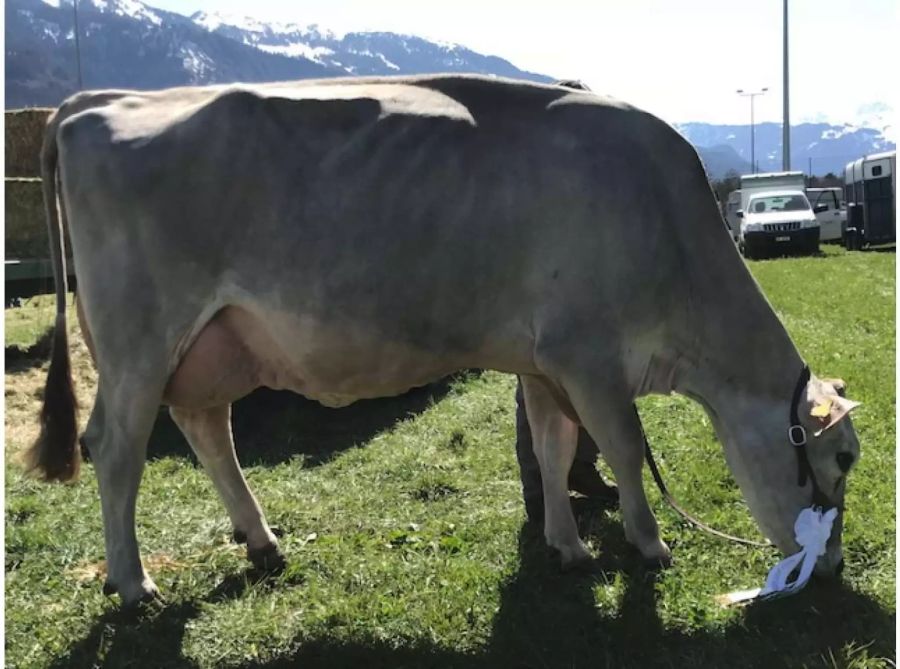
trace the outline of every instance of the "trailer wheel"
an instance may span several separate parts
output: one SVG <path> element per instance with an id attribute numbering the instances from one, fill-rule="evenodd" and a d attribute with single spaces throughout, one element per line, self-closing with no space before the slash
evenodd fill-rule
<path id="1" fill-rule="evenodd" d="M 845 240 L 845 248 L 849 251 L 857 251 L 862 249 L 862 240 L 858 230 L 854 229 L 851 229 L 846 231 Z"/>

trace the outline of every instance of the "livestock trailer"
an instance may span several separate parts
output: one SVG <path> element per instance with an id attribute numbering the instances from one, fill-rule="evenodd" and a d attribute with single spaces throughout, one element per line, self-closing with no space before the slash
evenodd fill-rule
<path id="1" fill-rule="evenodd" d="M 741 190 L 737 189 L 728 194 L 724 210 L 724 217 L 734 242 L 738 242 L 739 238 L 741 221 L 737 214 L 738 211 L 741 210 Z"/>
<path id="2" fill-rule="evenodd" d="M 845 165 L 845 179 L 844 192 L 847 209 L 846 227 L 843 235 L 844 245 L 849 250 L 857 250 L 866 245 L 891 243 L 896 241 L 896 150 L 862 157 Z"/>

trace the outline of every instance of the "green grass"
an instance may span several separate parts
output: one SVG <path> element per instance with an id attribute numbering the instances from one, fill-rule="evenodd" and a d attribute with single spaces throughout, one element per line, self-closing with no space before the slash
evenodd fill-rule
<path id="1" fill-rule="evenodd" d="M 173 427 L 162 419 L 153 438 L 138 505 L 138 532 L 144 557 L 169 603 L 162 610 L 134 621 L 101 594 L 102 531 L 96 481 L 89 464 L 77 484 L 46 486 L 24 477 L 17 457 L 36 432 L 35 420 L 45 369 L 41 360 L 16 360 L 6 374 L 6 660 L 10 667 L 288 667 L 297 666 L 470 667 L 883 667 L 895 659 L 895 423 L 895 254 L 851 253 L 831 248 L 820 258 L 751 262 L 751 268 L 816 374 L 848 380 L 850 396 L 864 403 L 854 416 L 863 456 L 851 479 L 844 539 L 847 566 L 842 584 L 815 583 L 795 597 L 742 609 L 723 609 L 713 601 L 716 594 L 760 585 L 776 556 L 765 550 L 727 544 L 690 529 L 663 504 L 647 476 L 647 489 L 665 537 L 673 546 L 676 566 L 658 575 L 645 572 L 624 540 L 619 513 L 585 509 L 579 516 L 580 529 L 597 556 L 597 573 L 563 576 L 536 533 L 525 524 L 514 453 L 513 377 L 496 373 L 470 374 L 397 398 L 328 411 L 294 396 L 261 392 L 239 403 L 234 412 L 240 458 L 271 523 L 283 529 L 288 569 L 276 578 L 261 581 L 247 571 L 242 549 L 228 542 L 229 523 L 210 483 Z M 723 530 L 758 537 L 702 410 L 685 399 L 653 397 L 640 401 L 641 414 L 669 484 L 686 507 Z M 53 321 L 50 301 L 6 311 L 6 343 L 26 350 Z M 82 405 L 89 407 L 94 378 L 81 338 L 73 336 L 74 363 Z"/>

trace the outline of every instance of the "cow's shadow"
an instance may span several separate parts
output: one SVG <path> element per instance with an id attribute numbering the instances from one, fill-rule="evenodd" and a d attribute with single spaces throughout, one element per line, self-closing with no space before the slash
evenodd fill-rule
<path id="1" fill-rule="evenodd" d="M 444 398 L 450 391 L 454 382 L 463 376 L 479 373 L 470 370 L 412 390 L 400 396 L 359 401 L 340 409 L 329 408 L 291 392 L 261 388 L 235 403 L 232 410 L 232 424 L 236 449 L 240 463 L 245 466 L 276 464 L 302 455 L 306 466 L 314 466 L 327 460 L 335 454 L 358 445 L 362 445 L 400 421 L 423 412 Z M 148 458 L 183 457 L 196 462 L 196 458 L 166 409 L 161 409 L 148 445 Z"/>
<path id="2" fill-rule="evenodd" d="M 14 345 L 5 347 L 4 361 L 7 373 L 14 373 L 25 372 L 31 369 L 39 367 L 49 359 L 52 346 L 53 328 L 51 327 L 44 330 L 34 343 L 24 348 Z"/>
<path id="3" fill-rule="evenodd" d="M 480 374 L 483 370 L 465 370 L 397 396 L 359 401 L 340 409 L 329 408 L 295 393 L 261 388 L 233 404 L 232 427 L 239 461 L 244 466 L 267 465 L 280 463 L 300 455 L 304 456 L 304 465 L 314 466 L 328 460 L 334 454 L 367 442 L 400 421 L 423 412 L 444 398 L 458 379 Z M 196 458 L 179 429 L 173 422 L 166 408 L 160 408 L 148 446 L 147 457 L 151 460 L 167 457 L 182 457 L 197 463 Z M 35 343 L 24 349 L 14 346 L 5 347 L 5 363 L 9 373 L 23 372 L 42 365 L 49 359 L 53 332 L 52 327 L 45 330 Z M 82 447 L 84 460 L 90 460 L 90 453 Z"/>
<path id="4" fill-rule="evenodd" d="M 486 666 L 537 667 L 773 667 L 805 666 L 824 662 L 831 652 L 839 658 L 844 647 L 862 639 L 873 642 L 867 650 L 871 656 L 894 657 L 895 616 L 871 598 L 837 582 L 817 582 L 792 598 L 748 606 L 739 621 L 720 627 L 699 618 L 694 626 L 684 621 L 663 623 L 659 593 L 667 574 L 644 568 L 635 550 L 627 543 L 619 521 L 604 517 L 581 535 L 594 536 L 601 552 L 593 573 L 564 575 L 555 570 L 555 556 L 549 561 L 541 535 L 526 525 L 519 535 L 520 570 L 505 586 L 486 657 Z M 686 590 L 684 597 L 697 596 Z"/>
<path id="5" fill-rule="evenodd" d="M 861 639 L 873 640 L 866 652 L 871 656 L 894 657 L 895 617 L 872 599 L 840 584 L 816 584 L 792 598 L 749 607 L 738 621 L 722 627 L 700 623 L 698 627 L 664 625 L 658 611 L 659 574 L 643 568 L 625 543 L 619 522 L 601 512 L 592 515 L 588 529 L 602 545 L 600 558 L 592 571 L 562 575 L 537 529 L 526 524 L 520 531 L 518 545 L 520 563 L 517 573 L 502 586 L 501 600 L 489 641 L 479 650 L 466 652 L 421 640 L 397 644 L 374 638 L 349 640 L 327 637 L 294 639 L 294 651 L 269 661 L 241 664 L 251 669 L 286 669 L 290 667 L 564 667 L 702 667 L 727 665 L 734 667 L 783 667 L 825 663 L 833 652 L 839 659 L 843 648 Z M 136 620 L 114 610 L 96 621 L 88 635 L 54 663 L 53 667 L 94 666 L 177 667 L 194 668 L 200 664 L 182 654 L 186 626 L 207 606 L 240 598 L 248 586 L 247 575 L 237 574 L 227 578 L 201 600 L 170 604 L 158 614 Z M 608 600 L 595 593 L 612 585 L 621 595 Z"/>

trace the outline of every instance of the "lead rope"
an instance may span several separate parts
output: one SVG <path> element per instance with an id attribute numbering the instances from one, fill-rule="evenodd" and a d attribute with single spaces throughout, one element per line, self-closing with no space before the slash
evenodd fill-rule
<path id="1" fill-rule="evenodd" d="M 636 407 L 633 406 L 644 444 L 645 459 L 662 496 L 675 511 L 691 524 L 699 529 L 719 538 L 744 545 L 767 548 L 775 548 L 769 541 L 761 542 L 737 537 L 712 528 L 683 510 L 666 487 L 654 458 Z"/>

